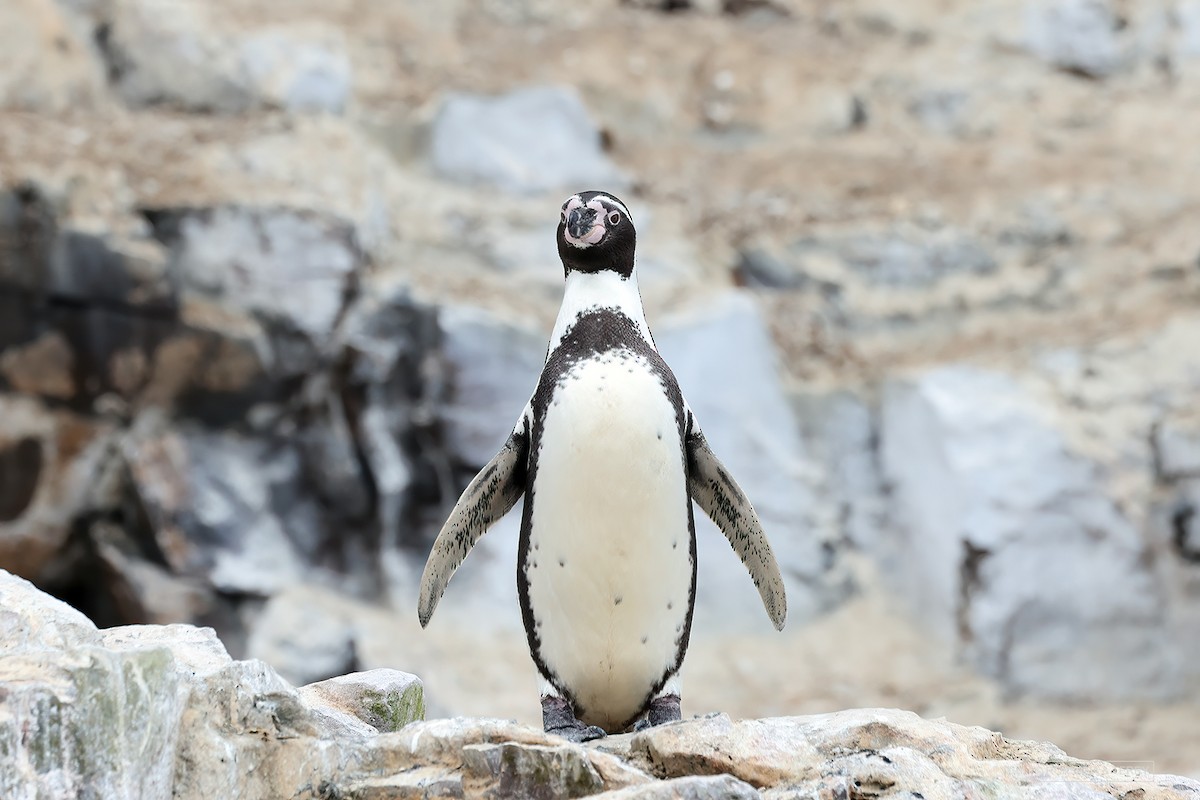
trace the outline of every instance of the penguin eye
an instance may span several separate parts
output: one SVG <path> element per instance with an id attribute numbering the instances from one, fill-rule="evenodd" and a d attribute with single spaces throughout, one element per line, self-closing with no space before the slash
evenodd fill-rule
<path id="1" fill-rule="evenodd" d="M 621 221 L 620 213 L 614 210 L 609 213 L 607 217 L 608 224 L 615 226 Z"/>

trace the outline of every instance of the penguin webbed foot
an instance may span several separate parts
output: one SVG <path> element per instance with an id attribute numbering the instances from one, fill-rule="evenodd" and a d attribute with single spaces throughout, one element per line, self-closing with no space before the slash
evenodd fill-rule
<path id="1" fill-rule="evenodd" d="M 587 725 L 577 719 L 569 701 L 561 697 L 545 696 L 541 700 L 543 715 L 543 723 L 545 732 L 559 736 L 576 743 L 580 743 L 605 737 L 607 733 L 604 729 L 597 726 Z"/>
<path id="2" fill-rule="evenodd" d="M 646 714 L 635 723 L 632 729 L 636 732 L 667 723 L 681 720 L 680 696 L 672 694 L 655 697 L 649 705 Z"/>

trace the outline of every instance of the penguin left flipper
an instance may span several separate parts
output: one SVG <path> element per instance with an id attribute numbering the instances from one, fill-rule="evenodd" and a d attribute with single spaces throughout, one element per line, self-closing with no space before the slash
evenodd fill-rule
<path id="1" fill-rule="evenodd" d="M 525 491 L 529 439 L 527 424 L 522 424 L 514 431 L 500 451 L 475 477 L 463 492 L 435 540 L 421 577 L 418 607 L 419 622 L 423 628 L 427 625 L 451 578 L 479 538 L 514 506 Z"/>
<path id="2" fill-rule="evenodd" d="M 699 428 L 690 424 L 686 444 L 688 467 L 688 488 L 690 496 L 722 531 L 748 570 L 768 614 L 776 629 L 783 630 L 787 612 L 785 588 L 779 568 L 756 513 L 747 497 L 725 467 L 711 450 Z"/>

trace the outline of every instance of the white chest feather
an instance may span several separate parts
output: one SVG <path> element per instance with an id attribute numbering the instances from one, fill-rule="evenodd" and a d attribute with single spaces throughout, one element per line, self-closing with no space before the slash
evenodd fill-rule
<path id="1" fill-rule="evenodd" d="M 687 489 L 676 412 L 646 360 L 619 349 L 599 359 L 579 362 L 555 391 L 545 412 L 535 480 L 526 579 L 540 645 L 540 657 L 577 700 L 583 720 L 610 727 L 636 713 L 652 688 L 672 666 L 687 615 L 692 577 Z"/>

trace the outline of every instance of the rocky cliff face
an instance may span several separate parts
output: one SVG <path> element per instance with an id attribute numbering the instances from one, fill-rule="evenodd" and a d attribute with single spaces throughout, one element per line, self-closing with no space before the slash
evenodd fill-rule
<path id="1" fill-rule="evenodd" d="M 8 645 L 0 658 L 0 790 L 10 800 L 104 797 L 113 800 L 217 797 L 382 800 L 386 798 L 715 798 L 886 797 L 967 798 L 983 796 L 1057 798 L 1098 797 L 1190 800 L 1200 794 L 1200 781 L 1071 758 L 1053 745 L 1007 739 L 997 733 L 887 709 L 866 709 L 814 716 L 734 721 L 722 713 L 579 746 L 508 721 L 466 718 L 425 721 L 421 684 L 414 676 L 383 669 L 294 688 L 261 661 L 233 661 L 210 629 L 187 626 L 127 626 L 98 631 L 83 615 L 0 570 L 0 628 Z"/>
<path id="2" fill-rule="evenodd" d="M 9 0 L 0 11 L 0 564 L 75 604 L 101 625 L 190 621 L 215 627 L 234 654 L 268 657 L 298 683 L 356 670 L 385 648 L 347 622 L 364 613 L 345 596 L 393 605 L 409 624 L 416 571 L 447 506 L 511 428 L 538 371 L 561 280 L 551 238 L 554 209 L 566 193 L 594 183 L 620 190 L 638 217 L 642 287 L 657 337 L 716 449 L 747 487 L 781 555 L 797 626 L 880 590 L 1006 694 L 1080 701 L 1187 697 L 1200 683 L 1200 348 L 1199 191 L 1200 13 L 1194 0 L 986 2 L 590 2 L 299 3 L 282 19 L 275 3 L 141 0 Z M 513 518 L 486 538 L 456 579 L 443 613 L 504 630 L 517 627 L 512 578 Z M 724 636 L 768 631 L 752 588 L 718 535 L 703 529 L 698 630 Z"/>

